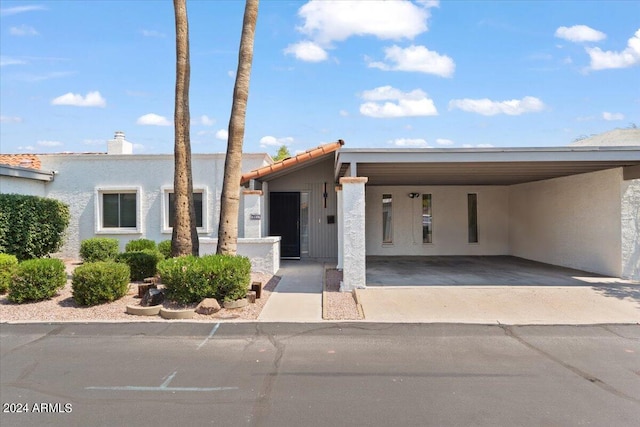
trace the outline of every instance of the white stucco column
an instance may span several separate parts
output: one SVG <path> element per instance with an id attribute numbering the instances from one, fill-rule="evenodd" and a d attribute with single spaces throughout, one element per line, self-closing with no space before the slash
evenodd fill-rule
<path id="1" fill-rule="evenodd" d="M 338 263 L 336 268 L 339 270 L 343 270 L 343 249 L 344 241 L 343 237 L 344 225 L 343 220 L 344 216 L 343 209 L 343 198 L 342 187 L 339 185 L 334 188 L 337 194 L 337 210 L 338 240 Z"/>
<path id="2" fill-rule="evenodd" d="M 262 223 L 261 210 L 261 198 L 263 194 L 261 190 L 243 190 L 242 192 L 244 200 L 244 238 L 261 238 Z"/>
<path id="3" fill-rule="evenodd" d="M 365 185 L 368 180 L 368 177 L 344 177 L 339 180 L 342 186 L 343 248 L 343 283 L 340 290 L 349 291 L 366 286 L 366 256 L 365 233 Z"/>

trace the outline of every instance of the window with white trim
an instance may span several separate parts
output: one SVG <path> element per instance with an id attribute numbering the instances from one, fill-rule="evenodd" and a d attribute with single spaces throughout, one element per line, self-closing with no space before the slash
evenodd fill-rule
<path id="1" fill-rule="evenodd" d="M 96 189 L 96 233 L 140 233 L 140 189 L 135 187 L 117 188 L 105 188 L 101 187 Z"/>
<path id="2" fill-rule="evenodd" d="M 198 232 L 208 232 L 207 209 L 207 191 L 203 188 L 194 188 L 193 195 L 196 223 L 196 228 Z M 163 233 L 171 233 L 173 226 L 173 220 L 175 212 L 174 197 L 174 192 L 172 187 L 165 187 L 163 190 L 163 219 L 162 223 Z"/>

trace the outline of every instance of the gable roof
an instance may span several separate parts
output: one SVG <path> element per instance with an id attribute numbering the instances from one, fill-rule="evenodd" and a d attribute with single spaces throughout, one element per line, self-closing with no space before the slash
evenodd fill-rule
<path id="1" fill-rule="evenodd" d="M 325 144 L 299 154 L 257 169 L 242 175 L 241 182 L 241 186 L 253 179 L 259 179 L 263 180 L 267 177 L 284 172 L 290 172 L 302 165 L 308 165 L 325 158 L 339 149 L 344 145 L 343 139 L 336 142 Z"/>
<path id="2" fill-rule="evenodd" d="M 29 154 L 0 154 L 0 164 L 15 166 L 32 169 L 41 169 L 41 162 L 37 155 Z"/>

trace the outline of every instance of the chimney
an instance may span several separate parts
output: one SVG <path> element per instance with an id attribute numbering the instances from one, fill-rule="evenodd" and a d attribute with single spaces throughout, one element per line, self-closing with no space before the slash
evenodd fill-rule
<path id="1" fill-rule="evenodd" d="M 113 140 L 108 140 L 108 145 L 107 154 L 132 154 L 133 150 L 133 144 L 125 140 L 125 136 L 124 132 L 120 131 L 116 131 Z"/>

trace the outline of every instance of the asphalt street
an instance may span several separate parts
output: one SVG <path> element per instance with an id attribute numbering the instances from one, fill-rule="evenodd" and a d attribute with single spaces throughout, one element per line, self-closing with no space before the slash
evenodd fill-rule
<path id="1" fill-rule="evenodd" d="M 166 425 L 273 426 L 635 426 L 640 424 L 640 325 L 557 326 L 496 326 L 449 324 L 374 324 L 370 323 L 284 324 L 254 323 L 222 324 L 160 323 L 121 323 L 113 324 L 0 324 L 0 426 L 162 426 Z"/>

